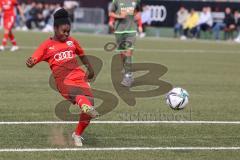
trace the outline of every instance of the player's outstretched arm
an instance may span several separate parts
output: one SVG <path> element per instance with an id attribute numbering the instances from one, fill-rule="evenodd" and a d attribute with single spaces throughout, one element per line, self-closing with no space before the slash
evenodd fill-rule
<path id="1" fill-rule="evenodd" d="M 31 57 L 29 57 L 26 62 L 26 64 L 28 68 L 32 68 L 35 64 L 36 60 Z"/>
<path id="2" fill-rule="evenodd" d="M 82 55 L 84 56 L 80 56 L 80 58 L 82 62 L 86 67 L 88 71 L 88 78 L 87 76 L 88 80 L 89 80 L 93 79 L 94 75 L 94 71 L 91 64 L 90 63 L 87 57 L 88 56 Z"/>

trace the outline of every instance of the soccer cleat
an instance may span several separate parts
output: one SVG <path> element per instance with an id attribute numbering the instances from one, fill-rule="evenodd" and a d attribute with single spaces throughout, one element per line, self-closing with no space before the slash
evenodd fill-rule
<path id="1" fill-rule="evenodd" d="M 5 47 L 1 45 L 0 47 L 0 51 L 4 51 L 5 49 Z"/>
<path id="2" fill-rule="evenodd" d="M 123 86 L 127 87 L 131 87 L 134 81 L 133 74 L 132 73 L 128 73 L 126 74 L 125 74 L 121 83 Z"/>
<path id="3" fill-rule="evenodd" d="M 14 52 L 20 49 L 19 48 L 18 46 L 12 46 L 10 50 L 12 52 Z"/>
<path id="4" fill-rule="evenodd" d="M 73 132 L 72 137 L 74 141 L 75 146 L 79 147 L 83 146 L 82 140 L 83 138 L 82 137 L 75 134 L 75 132 Z"/>
<path id="5" fill-rule="evenodd" d="M 87 104 L 83 104 L 81 107 L 82 113 L 88 114 L 89 115 L 93 118 L 97 118 L 95 117 L 99 116 L 99 114 L 95 109 L 94 107 L 86 105 Z"/>

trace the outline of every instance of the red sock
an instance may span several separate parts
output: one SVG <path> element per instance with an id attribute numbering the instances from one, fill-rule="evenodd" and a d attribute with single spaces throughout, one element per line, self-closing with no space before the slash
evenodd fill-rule
<path id="1" fill-rule="evenodd" d="M 89 124 L 91 119 L 91 116 L 88 115 L 84 113 L 83 113 L 81 114 L 80 115 L 80 119 L 78 124 L 75 130 L 75 134 L 79 136 L 82 135 L 82 134 L 85 129 Z"/>
<path id="2" fill-rule="evenodd" d="M 83 104 L 90 106 L 92 106 L 91 102 L 89 100 L 86 96 L 80 95 L 76 96 L 76 97 L 75 101 L 76 99 L 76 104 L 78 104 L 81 109 L 81 107 Z"/>
<path id="3" fill-rule="evenodd" d="M 13 34 L 14 33 L 10 33 L 9 37 L 12 44 L 15 46 L 17 45 L 15 38 Z"/>
<path id="4" fill-rule="evenodd" d="M 81 135 L 85 129 L 89 124 L 91 119 L 91 116 L 84 113 L 83 113 L 81 114 L 80 115 L 80 119 L 78 124 L 75 130 L 75 134 L 77 135 Z M 82 95 L 78 95 L 76 98 L 76 104 L 78 104 L 81 109 L 81 106 L 85 104 L 85 105 L 92 106 L 91 102 L 89 101 L 87 97 Z"/>
<path id="5" fill-rule="evenodd" d="M 5 46 L 7 45 L 8 35 L 9 34 L 4 34 L 4 37 L 2 41 L 2 45 Z"/>

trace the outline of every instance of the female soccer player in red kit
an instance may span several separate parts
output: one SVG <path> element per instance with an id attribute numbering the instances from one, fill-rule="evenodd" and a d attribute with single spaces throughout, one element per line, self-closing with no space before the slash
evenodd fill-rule
<path id="1" fill-rule="evenodd" d="M 56 85 L 58 90 L 63 97 L 80 107 L 81 111 L 79 122 L 72 136 L 74 140 L 75 146 L 82 146 L 81 135 L 90 122 L 91 119 L 97 116 L 97 112 L 93 106 L 93 96 L 89 84 L 87 80 L 94 78 L 94 73 L 93 69 L 78 42 L 73 38 L 69 36 L 70 32 L 71 26 L 68 14 L 65 9 L 59 9 L 54 15 L 54 36 L 44 41 L 27 61 L 26 65 L 30 68 L 42 61 L 46 61 L 49 65 L 55 79 Z M 81 61 L 86 67 L 88 71 L 88 74 L 80 67 L 77 61 L 76 57 L 80 57 Z"/>
<path id="2" fill-rule="evenodd" d="M 18 6 L 17 0 L 0 0 L 0 10 L 2 13 L 3 22 L 4 32 L 4 36 L 2 41 L 2 45 L 0 47 L 0 51 L 4 51 L 7 44 L 7 41 L 9 38 L 13 46 L 12 47 L 10 50 L 11 51 L 15 51 L 19 49 L 19 47 L 18 47 L 14 36 L 12 32 L 12 28 L 14 27 L 16 17 L 15 8 L 16 7 L 17 7 L 20 13 L 22 18 L 24 19 L 24 17 L 22 9 L 21 8 L 19 4 Z"/>

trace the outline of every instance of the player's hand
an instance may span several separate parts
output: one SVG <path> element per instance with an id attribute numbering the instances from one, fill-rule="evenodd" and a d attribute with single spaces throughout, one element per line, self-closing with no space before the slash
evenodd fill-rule
<path id="1" fill-rule="evenodd" d="M 26 63 L 27 67 L 31 68 L 35 65 L 36 59 L 34 59 L 31 57 L 27 59 Z"/>

